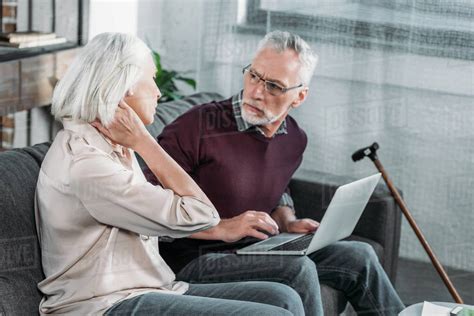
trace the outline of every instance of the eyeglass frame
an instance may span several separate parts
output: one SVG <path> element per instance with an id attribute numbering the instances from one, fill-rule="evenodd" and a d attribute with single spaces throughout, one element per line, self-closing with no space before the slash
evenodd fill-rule
<path id="1" fill-rule="evenodd" d="M 262 80 L 263 82 L 265 91 L 274 96 L 280 96 L 286 93 L 287 91 L 302 87 L 304 86 L 303 82 L 298 85 L 291 87 L 283 87 L 279 84 L 273 81 L 262 78 L 259 74 L 254 71 L 250 70 L 251 64 L 249 64 L 246 66 L 242 69 L 242 73 L 245 75 L 246 72 L 248 72 L 255 76 L 258 80 L 259 81 L 254 84 L 259 84 Z M 281 89 L 281 93 L 276 95 L 271 93 L 267 88 L 267 83 L 273 84 L 274 85 Z"/>

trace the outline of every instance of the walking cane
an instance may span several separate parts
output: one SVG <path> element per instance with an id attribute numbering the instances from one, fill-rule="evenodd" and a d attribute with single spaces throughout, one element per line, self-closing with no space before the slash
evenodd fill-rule
<path id="1" fill-rule="evenodd" d="M 389 178 L 384 168 L 378 158 L 376 152 L 379 146 L 376 142 L 370 146 L 357 150 L 352 156 L 353 161 L 355 162 L 360 160 L 367 156 L 371 159 L 382 176 L 390 191 L 419 240 L 429 257 L 431 261 L 456 303 L 463 304 L 463 300 L 462 299 L 453 285 L 446 272 L 439 261 L 422 233 L 397 189 Z"/>

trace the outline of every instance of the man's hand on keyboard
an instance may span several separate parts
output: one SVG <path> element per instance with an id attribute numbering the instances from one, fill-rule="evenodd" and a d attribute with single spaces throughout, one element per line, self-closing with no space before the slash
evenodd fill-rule
<path id="1" fill-rule="evenodd" d="M 299 219 L 288 222 L 286 227 L 286 231 L 290 233 L 308 233 L 313 232 L 319 227 L 319 223 L 318 222 L 308 218 L 304 218 L 306 219 Z"/>

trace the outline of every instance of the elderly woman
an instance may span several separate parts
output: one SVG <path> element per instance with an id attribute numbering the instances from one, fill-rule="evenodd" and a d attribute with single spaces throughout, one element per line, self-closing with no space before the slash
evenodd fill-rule
<path id="1" fill-rule="evenodd" d="M 206 196 L 187 174 L 169 157 L 143 126 L 152 122 L 160 92 L 154 81 L 156 70 L 149 50 L 143 42 L 134 36 L 114 33 L 104 33 L 96 37 L 86 45 L 58 84 L 54 92 L 52 110 L 55 117 L 65 126 L 57 135 L 41 166 L 36 193 L 36 219 L 42 254 L 42 263 L 46 279 L 37 285 L 44 295 L 39 308 L 41 314 L 71 314 L 80 315 L 99 314 L 220 315 L 229 314 L 270 315 L 303 314 L 302 302 L 294 290 L 284 285 L 268 282 L 256 282 L 213 284 L 192 284 L 176 281 L 173 273 L 161 257 L 158 248 L 158 236 L 163 235 L 179 238 L 213 227 L 219 222 L 218 213 Z M 141 155 L 163 186 L 153 186 L 146 181 L 134 156 L 134 151 Z"/>

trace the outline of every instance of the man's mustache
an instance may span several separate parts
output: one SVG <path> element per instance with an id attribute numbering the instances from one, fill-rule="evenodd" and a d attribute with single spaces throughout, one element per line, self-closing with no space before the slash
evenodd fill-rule
<path id="1" fill-rule="evenodd" d="M 258 103 L 258 102 L 251 100 L 243 99 L 243 103 L 244 103 L 253 107 L 263 112 L 264 112 L 263 106 L 262 108 Z"/>

